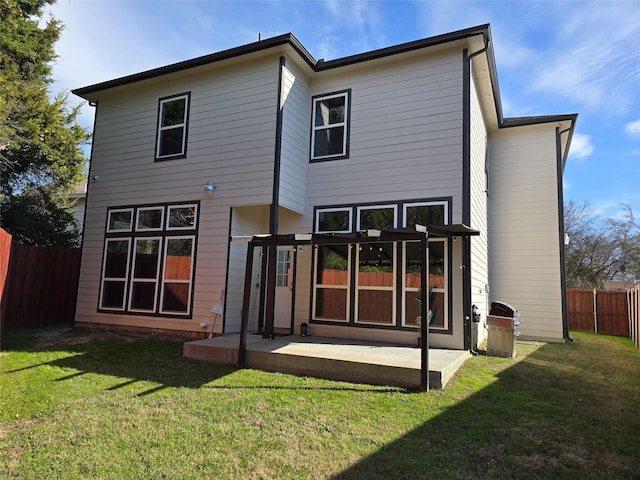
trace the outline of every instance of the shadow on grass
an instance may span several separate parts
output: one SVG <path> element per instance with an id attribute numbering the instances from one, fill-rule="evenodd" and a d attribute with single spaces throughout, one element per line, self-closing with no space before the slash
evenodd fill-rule
<path id="1" fill-rule="evenodd" d="M 479 478 L 640 479 L 640 451 L 636 448 L 640 428 L 640 387 L 637 381 L 640 376 L 640 356 L 632 350 L 626 355 L 617 354 L 616 343 L 584 337 L 576 345 L 546 344 L 496 375 L 498 380 L 482 389 L 337 475 L 333 479 Z M 458 382 L 474 383 L 473 376 L 477 370 L 464 366 Z M 468 362 L 490 362 L 494 360 L 478 358 Z"/>
<path id="2" fill-rule="evenodd" d="M 38 352 L 54 351 L 68 353 L 65 357 L 45 362 L 40 362 L 6 371 L 6 373 L 14 373 L 46 366 L 51 366 L 75 372 L 56 378 L 55 382 L 63 382 L 88 374 L 95 374 L 118 377 L 124 380 L 105 389 L 112 391 L 143 381 L 161 384 L 137 394 L 143 396 L 171 387 L 199 388 L 229 390 L 233 389 L 306 390 L 331 390 L 386 393 L 391 392 L 410 392 L 404 389 L 393 387 L 378 387 L 337 382 L 325 387 L 315 385 L 307 387 L 298 383 L 291 385 L 278 385 L 274 383 L 256 384 L 254 378 L 252 384 L 208 384 L 239 370 L 233 366 L 188 359 L 182 356 L 184 339 L 141 338 L 114 334 L 94 334 L 75 331 L 68 327 L 9 333 L 5 335 L 3 350 Z M 269 375 L 261 371 L 258 375 Z"/>
<path id="3" fill-rule="evenodd" d="M 124 378 L 123 382 L 109 388 L 115 390 L 140 381 L 151 382 L 161 384 L 137 395 L 144 395 L 170 387 L 199 388 L 212 381 L 233 373 L 236 369 L 232 366 L 202 363 L 190 360 L 182 357 L 182 341 L 157 338 L 140 338 L 109 334 L 88 334 L 84 332 L 76 332 L 69 327 L 22 332 L 11 332 L 3 336 L 3 351 L 52 352 L 64 352 L 68 354 L 54 360 L 36 363 L 7 371 L 6 373 L 17 372 L 47 366 L 77 371 L 60 377 L 55 381 L 62 382 L 90 373 Z"/>

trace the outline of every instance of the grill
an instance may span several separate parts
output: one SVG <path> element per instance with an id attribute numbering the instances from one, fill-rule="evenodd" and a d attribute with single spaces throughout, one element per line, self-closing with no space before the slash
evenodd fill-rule
<path id="1" fill-rule="evenodd" d="M 488 333 L 487 344 L 487 352 L 489 355 L 512 358 L 516 357 L 516 340 L 520 333 L 517 328 L 521 323 L 519 311 L 514 307 L 506 302 L 492 302 L 487 320 Z"/>

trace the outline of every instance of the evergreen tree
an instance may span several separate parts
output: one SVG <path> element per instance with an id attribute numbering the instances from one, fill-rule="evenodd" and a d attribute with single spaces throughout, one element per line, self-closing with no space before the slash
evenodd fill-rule
<path id="1" fill-rule="evenodd" d="M 64 26 L 57 20 L 49 17 L 44 26 L 40 26 L 44 6 L 54 2 L 46 0 L 1 0 L 0 5 L 0 226 L 10 232 L 18 242 L 35 245 L 74 245 L 78 243 L 77 227 L 73 222 L 68 194 L 79 181 L 87 161 L 82 149 L 90 137 L 89 132 L 75 123 L 80 107 L 69 107 L 65 93 L 50 99 L 48 88 L 52 84 L 51 65 L 56 58 L 54 47 Z"/>

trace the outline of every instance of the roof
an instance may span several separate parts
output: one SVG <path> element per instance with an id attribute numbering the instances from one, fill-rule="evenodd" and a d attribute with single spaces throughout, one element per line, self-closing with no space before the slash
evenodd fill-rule
<path id="1" fill-rule="evenodd" d="M 490 24 L 484 24 L 393 46 L 328 61 L 316 60 L 292 33 L 285 34 L 199 57 L 125 76 L 72 90 L 73 93 L 91 102 L 97 100 L 97 94 L 102 91 L 160 77 L 166 75 L 183 71 L 280 47 L 291 47 L 312 71 L 321 72 L 369 61 L 463 40 L 471 41 L 472 37 L 480 37 L 475 43 L 483 45 L 474 51 L 468 52 L 469 58 L 484 54 L 487 69 L 489 73 L 487 90 L 492 93 L 498 128 L 504 128 L 547 123 L 568 121 L 570 126 L 565 131 L 570 131 L 569 142 L 578 114 L 529 117 L 503 118 L 503 114 L 492 42 Z"/>
<path id="2" fill-rule="evenodd" d="M 640 286 L 640 283 L 628 281 L 604 280 L 602 284 L 602 290 L 621 291 L 631 290 Z"/>
<path id="3" fill-rule="evenodd" d="M 169 74 L 242 56 L 280 46 L 290 45 L 313 70 L 317 72 L 373 60 L 446 43 L 469 38 L 478 35 L 482 35 L 486 44 L 490 43 L 490 26 L 486 24 L 432 37 L 341 58 L 329 61 L 317 60 L 313 57 L 292 33 L 285 34 L 215 53 L 126 76 L 72 90 L 72 93 L 89 100 L 88 95 L 108 89 L 158 77 Z"/>

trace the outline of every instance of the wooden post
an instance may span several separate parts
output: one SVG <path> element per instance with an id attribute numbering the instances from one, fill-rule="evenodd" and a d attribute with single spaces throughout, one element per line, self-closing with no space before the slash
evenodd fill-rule
<path id="1" fill-rule="evenodd" d="M 429 391 L 429 361 L 428 357 L 429 343 L 429 321 L 428 314 L 430 305 L 428 303 L 429 296 L 428 273 L 429 268 L 428 257 L 428 235 L 426 232 L 421 239 L 421 287 L 420 291 L 421 311 L 421 387 L 422 391 Z"/>
<path id="2" fill-rule="evenodd" d="M 250 301 L 252 272 L 254 251 L 254 242 L 250 241 L 248 244 L 247 258 L 245 271 L 245 275 L 243 299 L 243 305 L 241 315 L 241 329 L 238 356 L 238 367 L 244 368 L 246 356 L 246 349 L 248 326 L 248 318 Z"/>
<path id="3" fill-rule="evenodd" d="M 593 305 L 594 325 L 594 329 L 596 335 L 598 332 L 597 311 L 597 293 L 596 289 L 593 289 Z"/>

